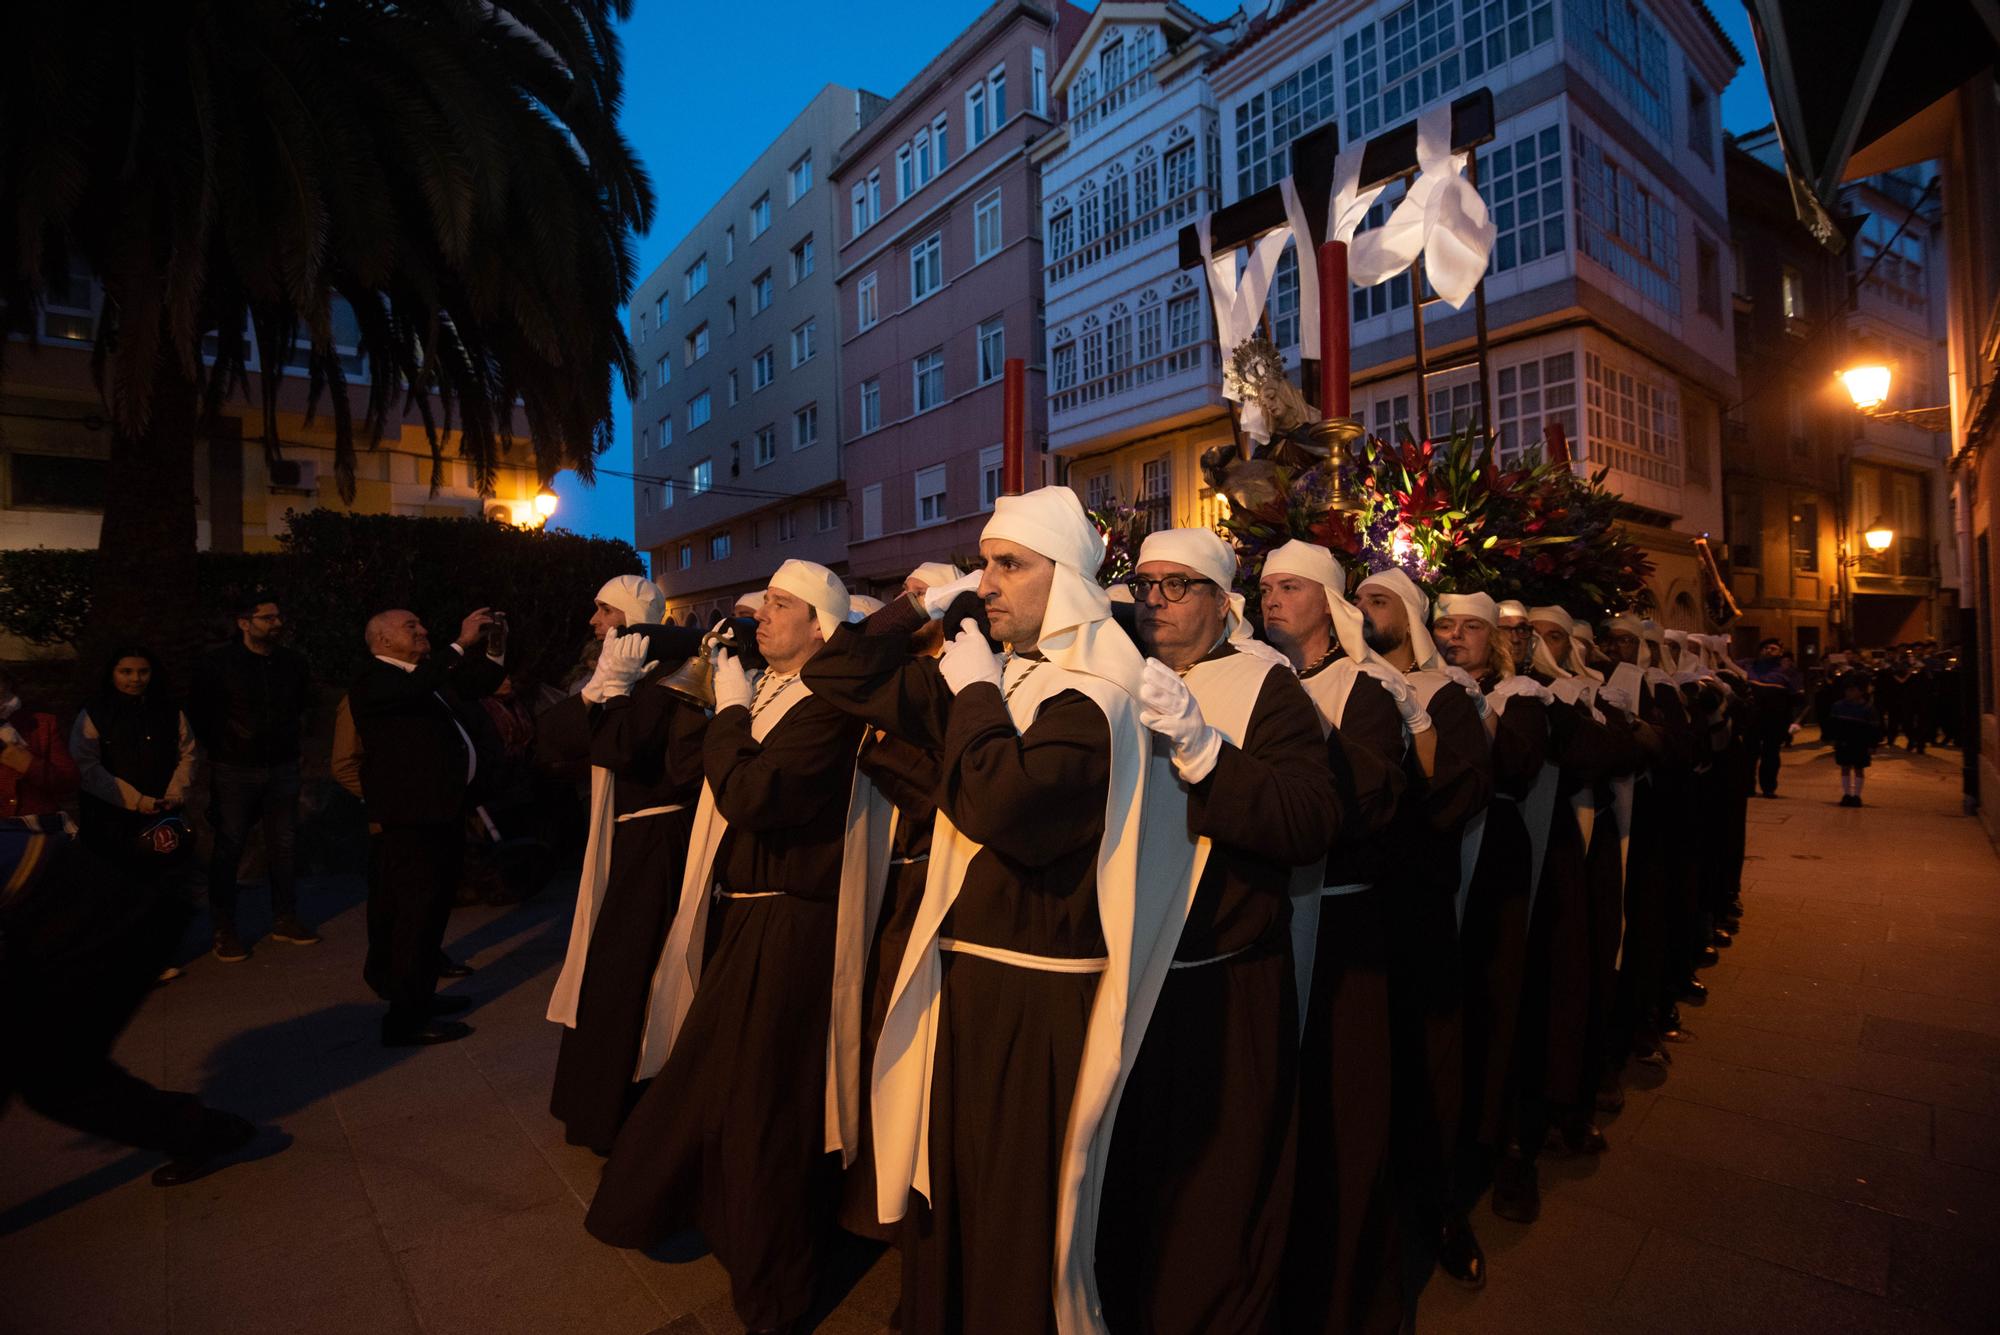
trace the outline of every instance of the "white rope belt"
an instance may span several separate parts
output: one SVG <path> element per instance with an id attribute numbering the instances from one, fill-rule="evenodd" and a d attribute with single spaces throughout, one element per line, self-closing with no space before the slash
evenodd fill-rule
<path id="1" fill-rule="evenodd" d="M 1256 947 L 1247 946 L 1217 956 L 1195 960 L 1172 960 L 1169 966 L 1170 971 L 1197 968 L 1224 962 L 1245 954 Z"/>
<path id="2" fill-rule="evenodd" d="M 678 803 L 647 808 L 619 815 L 615 819 L 616 823 L 623 823 L 662 814 L 670 813 L 687 809 L 687 803 Z"/>
<path id="3" fill-rule="evenodd" d="M 1373 888 L 1372 883 L 1356 883 L 1323 887 L 1320 892 L 1322 897 L 1339 897 L 1362 893 Z"/>
<path id="4" fill-rule="evenodd" d="M 893 858 L 889 859 L 888 866 L 896 866 L 911 865 L 929 862 L 929 854 L 916 856 Z"/>
<path id="5" fill-rule="evenodd" d="M 716 893 L 718 898 L 737 900 L 745 900 L 780 897 L 786 892 L 734 892 L 717 889 Z"/>
<path id="6" fill-rule="evenodd" d="M 947 938 L 938 938 L 939 950 L 963 954 L 1019 968 L 1062 974 L 1081 974 L 1100 973 L 1108 968 L 1109 957 L 1078 958 L 1041 956 Z"/>

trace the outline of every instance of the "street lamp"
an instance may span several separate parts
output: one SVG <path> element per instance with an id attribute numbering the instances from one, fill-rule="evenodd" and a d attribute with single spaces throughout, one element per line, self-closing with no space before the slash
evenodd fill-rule
<path id="1" fill-rule="evenodd" d="M 557 510 L 560 498 L 552 491 L 545 487 L 540 489 L 534 499 L 534 507 L 541 523 L 545 525 Z"/>
<path id="2" fill-rule="evenodd" d="M 1893 372 L 1886 360 L 1872 356 L 1864 356 L 1838 373 L 1856 408 L 1865 413 L 1871 413 L 1887 401 Z"/>
<path id="3" fill-rule="evenodd" d="M 1888 549 L 1894 540 L 1894 531 L 1879 514 L 1875 519 L 1863 532 L 1863 541 L 1871 553 L 1879 555 Z"/>
<path id="4" fill-rule="evenodd" d="M 1872 420 L 1900 422 L 1931 433 L 1941 433 L 1950 430 L 1950 405 L 1886 411 L 1882 406 L 1889 397 L 1893 378 L 1892 363 L 1870 340 L 1862 339 L 1855 342 L 1848 365 L 1834 373 L 1845 388 L 1856 410 Z"/>

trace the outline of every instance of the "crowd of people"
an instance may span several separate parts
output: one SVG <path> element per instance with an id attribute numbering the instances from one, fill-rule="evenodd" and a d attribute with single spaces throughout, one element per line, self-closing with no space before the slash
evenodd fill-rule
<path id="1" fill-rule="evenodd" d="M 695 1228 L 730 1275 L 737 1314 L 751 1331 L 788 1330 L 808 1314 L 836 1226 L 900 1247 L 902 1331 L 1395 1331 L 1434 1272 L 1483 1284 L 1476 1206 L 1525 1223 L 1539 1214 L 1541 1156 L 1598 1154 L 1632 1069 L 1667 1066 L 1705 968 L 1737 930 L 1743 838 L 1763 716 L 1755 673 L 1730 659 L 1723 641 L 1620 615 L 1592 628 L 1565 611 L 1458 593 L 1431 600 L 1400 570 L 1370 576 L 1354 591 L 1327 549 L 1292 541 L 1255 570 L 1260 618 L 1247 616 L 1234 552 L 1207 529 L 1150 534 L 1129 579 L 1101 588 L 1102 539 L 1066 488 L 999 500 L 974 573 L 925 565 L 888 604 L 865 611 L 823 566 L 789 560 L 753 595 L 708 634 L 663 626 L 660 590 L 630 577 L 596 595 L 602 650 L 559 742 L 593 764 L 591 848 L 549 1017 L 565 1026 L 551 1107 L 572 1141 L 607 1157 L 585 1227 L 606 1243 L 643 1249 Z"/>
<path id="2" fill-rule="evenodd" d="M 973 572 L 927 563 L 886 604 L 850 593 L 825 567 L 790 559 L 710 631 L 667 621 L 661 589 L 637 575 L 610 580 L 594 597 L 590 667 L 544 700 L 506 670 L 506 620 L 482 607 L 439 649 L 414 612 L 379 611 L 334 723 L 333 775 L 366 805 L 369 832 L 366 983 L 386 1002 L 379 1037 L 393 1047 L 450 1043 L 472 1032 L 440 981 L 471 972 L 441 948 L 472 829 L 500 830 L 539 804 L 529 770 L 589 776 L 587 833 L 570 939 L 546 1014 L 563 1029 L 549 1107 L 570 1140 L 607 1160 L 585 1227 L 610 1245 L 645 1248 L 697 1229 L 730 1276 L 736 1313 L 753 1332 L 795 1329 L 811 1311 L 836 1227 L 900 1248 L 904 1332 L 1390 1331 L 1408 1328 L 1432 1275 L 1483 1285 L 1478 1209 L 1532 1224 L 1544 1155 L 1598 1155 L 1635 1069 L 1667 1067 L 1708 967 L 1739 930 L 1746 805 L 1775 783 L 1809 688 L 1772 640 L 1739 664 L 1722 638 L 1459 592 L 1432 599 L 1395 568 L 1349 585 L 1329 550 L 1293 540 L 1251 571 L 1208 529 L 1151 533 L 1128 579 L 1100 586 L 1104 541 L 1067 488 L 999 499 Z M 156 691 L 152 656 L 121 650 L 69 734 L 0 688 L 0 802 L 17 891 L 68 791 L 81 790 L 76 848 L 41 849 L 47 878 L 167 884 L 191 847 L 185 816 L 198 748 L 206 754 L 214 851 L 206 877 L 216 959 L 244 959 L 236 880 L 250 830 L 261 823 L 277 941 L 320 940 L 299 914 L 293 835 L 311 677 L 270 597 L 240 606 L 236 638 L 204 661 L 185 711 Z M 126 986 L 94 1011 L 82 1061 L 48 1038 L 10 1054 L 10 1083 L 50 1116 L 169 1154 L 160 1182 L 193 1181 L 246 1140 L 249 1124 L 131 1080 L 106 1055 L 142 990 Z M 1851 671 L 1823 717 L 1854 802 L 1881 717 Z M 129 928 L 95 940 L 130 973 L 161 967 L 188 910 L 162 889 Z M 1933 668 L 1910 654 L 1884 666 L 1902 703 Z M 14 912 L 4 941 L 57 940 L 62 926 Z M 1912 745 L 1938 719 L 1898 705 Z"/>

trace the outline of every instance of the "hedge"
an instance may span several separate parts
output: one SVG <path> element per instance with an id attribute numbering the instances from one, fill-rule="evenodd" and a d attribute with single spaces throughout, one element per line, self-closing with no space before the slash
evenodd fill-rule
<path id="1" fill-rule="evenodd" d="M 201 553 L 198 560 L 199 605 L 188 612 L 202 622 L 205 641 L 218 643 L 234 634 L 231 606 L 242 593 L 263 588 L 273 593 L 285 611 L 289 641 L 308 655 L 320 680 L 344 684 L 366 658 L 360 635 L 368 615 L 392 606 L 418 612 L 440 648 L 455 636 L 462 616 L 475 607 L 492 606 L 509 614 L 509 663 L 535 680 L 558 681 L 570 670 L 587 639 L 592 597 L 603 581 L 644 570 L 631 544 L 559 531 L 528 530 L 475 519 L 348 515 L 330 509 L 291 514 L 280 553 Z M 0 550 L 0 631 L 41 647 L 77 643 L 88 615 L 97 552 L 85 550 Z"/>

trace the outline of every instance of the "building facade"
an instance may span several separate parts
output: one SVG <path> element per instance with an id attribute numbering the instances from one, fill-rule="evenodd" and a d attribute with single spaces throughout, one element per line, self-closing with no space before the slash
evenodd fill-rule
<path id="1" fill-rule="evenodd" d="M 763 586 L 778 563 L 797 556 L 843 572 L 850 533 L 839 443 L 839 348 L 834 255 L 842 209 L 830 175 L 837 145 L 874 117 L 885 102 L 873 94 L 828 84 L 773 141 L 637 290 L 630 305 L 631 336 L 642 379 L 631 405 L 636 545 L 650 553 L 653 578 L 667 594 L 669 616 L 708 619 L 725 611 L 739 593 Z"/>
<path id="2" fill-rule="evenodd" d="M 1026 360 L 1025 476 L 1030 489 L 1045 477 L 1046 379 L 1042 358 L 1042 244 L 1038 176 L 1029 150 L 1054 124 L 1049 76 L 1088 17 L 1071 4 L 1000 0 L 920 71 L 871 123 L 841 145 L 830 176 L 838 217 L 839 430 L 845 456 L 847 582 L 858 592 L 896 587 L 918 563 L 969 558 L 1000 486 L 1004 363 L 1010 356 Z"/>
<path id="3" fill-rule="evenodd" d="M 1202 71 L 1217 113 L 1219 203 L 1230 204 L 1288 175 L 1290 143 L 1304 132 L 1334 121 L 1345 145 L 1410 122 L 1424 109 L 1482 87 L 1492 90 L 1499 132 L 1479 153 L 1479 183 L 1500 233 L 1487 275 L 1490 399 L 1503 462 L 1537 445 L 1550 422 L 1561 423 L 1580 469 L 1608 469 L 1608 482 L 1632 507 L 1634 537 L 1654 555 L 1661 612 L 1672 625 L 1702 623 L 1702 585 L 1692 540 L 1721 529 L 1720 423 L 1738 388 L 1731 333 L 1722 297 L 1728 229 L 1718 99 L 1742 60 L 1699 0 L 1334 0 L 1275 7 L 1212 37 L 1221 47 Z M 1433 373 L 1416 385 L 1408 275 L 1351 293 L 1353 405 L 1374 432 L 1391 438 L 1413 421 L 1413 395 L 1425 393 L 1433 436 L 1472 423 L 1480 402 L 1472 310 L 1428 309 L 1425 324 Z M 1196 523 L 1206 514 L 1197 465 L 1200 445 L 1227 434 L 1209 427 L 1174 445 L 1170 464 L 1128 457 L 1100 489 Z M 1296 358 L 1298 310 L 1297 258 L 1288 248 L 1268 303 L 1273 337 Z M 1170 284 L 1177 275 L 1177 257 L 1163 247 L 1157 277 Z M 1385 195 L 1364 225 L 1379 225 L 1397 200 Z M 1071 480 L 1087 489 L 1094 473 L 1080 463 Z"/>
<path id="4" fill-rule="evenodd" d="M 305 346 L 276 368 L 251 339 L 249 396 L 226 399 L 215 422 L 198 437 L 196 448 L 197 542 L 202 551 L 277 551 L 288 512 L 328 507 L 351 513 L 486 518 L 517 524 L 537 524 L 539 480 L 531 450 L 524 438 L 498 468 L 490 494 L 482 494 L 468 465 L 458 457 L 458 433 L 443 432 L 441 477 L 434 491 L 430 441 L 414 408 L 393 420 L 377 449 L 356 442 L 356 496 L 351 505 L 339 498 L 334 469 L 334 427 L 325 403 L 308 423 Z M 90 273 L 77 271 L 55 286 L 42 313 L 39 345 L 16 339 L 6 348 L 5 379 L 0 384 L 0 548 L 94 548 L 98 544 L 111 432 L 90 366 L 103 292 Z M 358 349 L 359 329 L 338 297 L 331 315 L 336 336 L 346 333 L 346 374 L 357 406 L 370 372 Z M 281 458 L 268 460 L 263 442 L 262 379 L 268 370 L 280 376 L 276 421 Z"/>
<path id="5" fill-rule="evenodd" d="M 1221 204 L 1218 113 L 1205 71 L 1235 28 L 1209 24 L 1178 3 L 1105 0 L 1054 77 L 1054 93 L 1069 110 L 1058 130 L 1036 147 L 1042 165 L 1050 446 L 1068 481 L 1094 510 L 1118 503 L 1142 507 L 1152 528 L 1214 524 L 1217 500 L 1201 483 L 1198 461 L 1203 451 L 1233 438 L 1220 389 L 1220 367 L 1203 276 L 1178 269 L 1179 228 Z"/>

